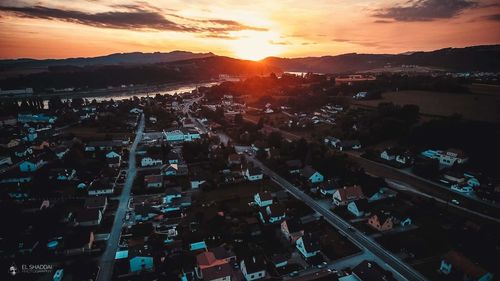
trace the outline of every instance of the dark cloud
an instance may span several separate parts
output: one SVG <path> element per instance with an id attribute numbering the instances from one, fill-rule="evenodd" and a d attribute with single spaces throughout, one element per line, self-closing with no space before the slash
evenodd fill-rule
<path id="1" fill-rule="evenodd" d="M 376 20 L 372 22 L 375 23 L 380 23 L 384 24 L 388 23 L 392 23 L 395 21 L 381 20 Z"/>
<path id="2" fill-rule="evenodd" d="M 132 4 L 110 6 L 116 10 L 107 12 L 93 13 L 89 13 L 72 10 L 66 10 L 41 6 L 26 7 L 0 6 L 0 13 L 8 13 L 13 14 L 19 17 L 40 19 L 55 20 L 102 28 L 141 30 L 170 31 L 201 33 L 202 36 L 216 38 L 229 38 L 228 32 L 246 30 L 265 31 L 268 29 L 257 27 L 248 26 L 233 20 L 215 19 L 195 19 L 187 18 L 173 14 L 164 14 L 156 7 L 144 2 L 138 1 Z M 188 23 L 178 23 L 166 17 L 176 17 Z"/>
<path id="3" fill-rule="evenodd" d="M 347 43 L 354 44 L 367 47 L 380 47 L 381 45 L 381 43 L 379 42 L 367 40 L 354 40 L 342 38 L 335 38 L 331 41 L 342 43 Z"/>
<path id="4" fill-rule="evenodd" d="M 402 4 L 392 7 L 380 9 L 377 9 L 374 14 L 375 17 L 391 19 L 398 21 L 430 21 L 440 19 L 445 19 L 454 17 L 458 15 L 462 12 L 467 9 L 478 7 L 478 3 L 476 1 L 468 0 L 410 0 Z"/>
<path id="5" fill-rule="evenodd" d="M 486 20 L 495 21 L 500 21 L 500 14 L 494 14 L 492 15 L 488 15 L 484 17 Z"/>
<path id="6" fill-rule="evenodd" d="M 0 12 L 7 12 L 12 13 L 19 17 L 55 20 L 81 24 L 96 27 L 122 29 L 145 29 L 158 30 L 181 31 L 197 31 L 196 28 L 180 25 L 167 19 L 157 12 L 144 10 L 113 11 L 97 13 L 88 13 L 71 10 L 65 10 L 41 6 L 25 7 L 12 7 L 0 6 Z"/>

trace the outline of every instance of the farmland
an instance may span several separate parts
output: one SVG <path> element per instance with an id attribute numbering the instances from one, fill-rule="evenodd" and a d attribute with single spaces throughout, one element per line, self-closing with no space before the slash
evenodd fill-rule
<path id="1" fill-rule="evenodd" d="M 492 122 L 500 122 L 500 111 L 498 111 L 498 105 L 500 105 L 500 95 L 468 94 L 444 93 L 425 91 L 401 91 L 397 92 L 387 92 L 382 94 L 382 100 L 376 100 L 356 101 L 352 104 L 362 106 L 375 107 L 382 102 L 391 102 L 400 105 L 410 104 L 419 105 L 421 114 L 436 116 L 449 116 L 453 114 L 460 114 L 465 119 Z"/>

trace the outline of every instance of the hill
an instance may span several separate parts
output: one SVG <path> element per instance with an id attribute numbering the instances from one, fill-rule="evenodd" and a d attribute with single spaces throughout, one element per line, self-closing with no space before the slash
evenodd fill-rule
<path id="1" fill-rule="evenodd" d="M 500 45 L 486 45 L 484 46 L 475 46 L 463 48 L 449 48 L 428 52 L 412 52 L 394 55 L 388 54 L 361 54 L 353 53 L 334 56 L 311 57 L 297 58 L 286 58 L 270 57 L 263 60 L 268 64 L 278 67 L 286 71 L 316 72 L 321 73 L 350 73 L 360 71 L 366 71 L 380 68 L 407 65 L 414 65 L 430 67 L 455 71 L 482 71 L 495 72 L 500 71 Z"/>
<path id="2" fill-rule="evenodd" d="M 272 72 L 278 73 L 282 71 L 278 68 L 269 66 L 261 62 L 250 61 L 218 56 L 207 56 L 209 57 L 187 59 L 169 62 L 146 64 L 93 65 L 81 66 L 68 65 L 60 66 L 48 66 L 47 71 L 9 77 L 0 80 L 0 89 L 16 89 L 30 87 L 40 91 L 51 88 L 69 88 L 88 89 L 105 88 L 109 86 L 119 86 L 123 84 L 158 84 L 176 82 L 188 82 L 204 81 L 218 78 L 220 74 L 224 74 L 240 76 L 267 75 Z"/>

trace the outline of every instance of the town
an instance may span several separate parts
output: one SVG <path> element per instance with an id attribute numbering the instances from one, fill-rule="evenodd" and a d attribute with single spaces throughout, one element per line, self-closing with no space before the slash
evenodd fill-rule
<path id="1" fill-rule="evenodd" d="M 477 117 L 439 114 L 427 104 L 398 103 L 397 99 L 411 94 L 411 90 L 436 91 L 435 95 L 449 95 L 438 91 L 444 87 L 456 87 L 458 73 L 426 77 L 441 88 L 418 89 L 423 75 L 376 74 L 364 75 L 280 74 L 275 73 L 198 87 L 186 93 L 97 100 L 74 97 L 66 99 L 53 96 L 46 100 L 32 96 L 16 100 L 1 100 L 0 187 L 2 204 L 1 259 L 14 274 L 25 269 L 22 265 L 45 265 L 31 268 L 39 275 L 25 274 L 16 280 L 303 280 L 492 280 L 498 273 L 500 234 L 500 180 L 496 161 L 499 150 L 498 121 L 486 106 Z"/>

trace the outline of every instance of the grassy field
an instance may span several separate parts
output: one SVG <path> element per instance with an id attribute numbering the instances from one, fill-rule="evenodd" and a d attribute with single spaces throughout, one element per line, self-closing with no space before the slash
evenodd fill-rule
<path id="1" fill-rule="evenodd" d="M 79 124 L 75 126 L 68 128 L 64 131 L 65 133 L 74 134 L 76 137 L 84 139 L 104 139 L 128 137 L 132 136 L 132 133 L 122 132 L 108 132 L 97 129 L 99 128 L 87 126 Z"/>
<path id="2" fill-rule="evenodd" d="M 442 93 L 426 91 L 401 91 L 399 92 L 391 92 L 383 93 L 381 100 L 356 101 L 352 104 L 364 106 L 375 107 L 382 102 L 391 102 L 399 105 L 412 104 L 419 105 L 421 114 L 441 116 L 448 116 L 457 113 L 461 115 L 465 119 L 491 122 L 500 123 L 500 112 L 498 108 L 500 104 L 500 95 L 463 94 L 447 93 Z"/>

